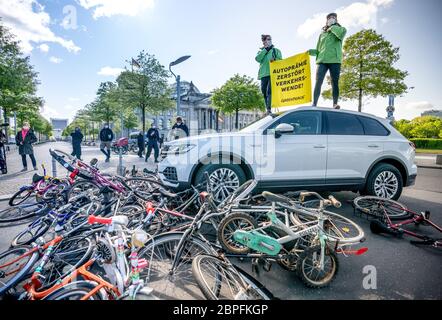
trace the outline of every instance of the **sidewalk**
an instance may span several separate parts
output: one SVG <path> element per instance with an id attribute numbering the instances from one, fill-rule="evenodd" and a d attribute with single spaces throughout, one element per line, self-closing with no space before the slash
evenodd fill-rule
<path id="1" fill-rule="evenodd" d="M 69 143 L 61 142 L 53 142 L 33 147 L 39 171 L 28 170 L 27 172 L 19 172 L 22 168 L 21 158 L 18 154 L 18 152 L 9 154 L 7 159 L 8 167 L 8 175 L 0 175 L 0 201 L 10 198 L 14 193 L 18 191 L 21 186 L 30 184 L 32 180 L 32 176 L 36 173 L 43 175 L 41 164 L 45 165 L 48 175 L 52 175 L 52 159 L 49 153 L 49 148 L 57 149 L 69 153 L 73 150 Z M 98 166 L 101 172 L 113 174 L 117 174 L 117 167 L 119 163 L 119 156 L 113 154 L 109 163 L 104 163 L 105 157 L 101 152 L 98 147 L 92 147 L 82 146 L 82 157 L 85 162 L 89 162 L 94 158 L 99 159 Z M 138 170 L 146 168 L 153 171 L 156 167 L 152 157 L 147 164 L 136 155 L 131 154 L 123 156 L 123 165 L 130 171 L 134 164 Z M 57 177 L 68 177 L 68 171 L 57 163 Z M 29 157 L 28 159 L 28 168 L 32 168 Z"/>
<path id="2" fill-rule="evenodd" d="M 416 165 L 420 168 L 435 169 L 442 169 L 442 165 L 437 165 L 436 162 L 436 155 L 434 154 L 416 154 L 415 161 Z"/>

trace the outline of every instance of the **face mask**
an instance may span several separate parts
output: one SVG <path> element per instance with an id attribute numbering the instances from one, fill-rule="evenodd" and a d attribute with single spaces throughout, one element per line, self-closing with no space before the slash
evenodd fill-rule
<path id="1" fill-rule="evenodd" d="M 106 126 L 103 128 L 107 129 L 110 127 Z"/>
<path id="2" fill-rule="evenodd" d="M 272 40 L 268 40 L 264 41 L 264 46 L 267 48 L 272 46 Z"/>
<path id="3" fill-rule="evenodd" d="M 30 129 L 29 126 L 23 126 L 23 130 L 27 131 L 28 130 Z"/>
<path id="4" fill-rule="evenodd" d="M 327 26 L 329 27 L 335 24 L 336 24 L 337 20 L 335 18 L 331 18 L 327 20 Z"/>

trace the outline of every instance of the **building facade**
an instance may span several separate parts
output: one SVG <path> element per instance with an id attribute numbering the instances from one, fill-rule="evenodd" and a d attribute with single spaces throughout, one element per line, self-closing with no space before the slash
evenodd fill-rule
<path id="1" fill-rule="evenodd" d="M 181 98 L 180 115 L 188 126 L 190 131 L 190 135 L 196 135 L 211 131 L 226 132 L 235 131 L 235 115 L 226 115 L 216 110 L 211 104 L 211 94 L 205 93 L 201 93 L 197 87 L 191 82 L 181 81 Z M 146 118 L 152 122 L 156 122 L 161 132 L 169 131 L 175 122 L 176 110 L 172 109 L 159 115 L 147 115 Z M 262 112 L 256 111 L 239 111 L 239 129 L 243 128 L 249 124 L 257 120 L 262 116 Z M 177 98 L 176 93 L 176 84 L 172 88 L 174 93 L 172 97 L 175 102 Z"/>
<path id="2" fill-rule="evenodd" d="M 442 110 L 428 110 L 430 111 L 426 111 L 422 113 L 422 116 L 433 116 L 438 117 L 442 119 Z"/>
<path id="3" fill-rule="evenodd" d="M 68 119 L 60 119 L 50 118 L 50 121 L 52 125 L 53 129 L 53 136 L 58 142 L 58 140 L 62 140 L 62 133 L 64 130 L 64 129 L 68 127 Z"/>

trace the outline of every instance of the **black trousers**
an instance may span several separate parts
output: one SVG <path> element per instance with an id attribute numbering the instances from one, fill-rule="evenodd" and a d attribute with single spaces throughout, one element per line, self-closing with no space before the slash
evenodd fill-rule
<path id="1" fill-rule="evenodd" d="M 271 81 L 270 76 L 265 77 L 261 78 L 261 90 L 264 97 L 266 106 L 266 110 L 269 112 L 271 112 Z"/>
<path id="2" fill-rule="evenodd" d="M 314 91 L 314 98 L 313 105 L 316 107 L 321 93 L 321 88 L 327 71 L 330 71 L 331 83 L 332 86 L 333 102 L 335 106 L 338 102 L 339 98 L 339 81 L 341 68 L 341 64 L 335 63 L 331 64 L 318 64 L 317 68 L 316 83 Z"/>
<path id="3" fill-rule="evenodd" d="M 138 145 L 139 151 L 138 150 L 138 155 L 141 159 L 142 155 L 143 157 L 144 147 L 145 149 L 144 145 Z"/>
<path id="4" fill-rule="evenodd" d="M 71 155 L 76 157 L 77 159 L 81 159 L 81 145 L 73 145 L 73 153 L 72 151 Z"/>
<path id="5" fill-rule="evenodd" d="M 153 148 L 154 152 L 154 157 L 156 162 L 157 161 L 159 156 L 159 147 L 157 142 L 153 143 L 149 143 L 147 148 L 147 152 L 145 160 L 147 161 L 150 157 Z"/>
<path id="6" fill-rule="evenodd" d="M 22 157 L 22 163 L 24 168 L 27 168 L 27 162 L 26 155 L 24 154 L 20 156 Z M 34 154 L 29 154 L 29 156 L 31 160 L 33 167 L 36 167 L 36 160 L 34 156 Z"/>

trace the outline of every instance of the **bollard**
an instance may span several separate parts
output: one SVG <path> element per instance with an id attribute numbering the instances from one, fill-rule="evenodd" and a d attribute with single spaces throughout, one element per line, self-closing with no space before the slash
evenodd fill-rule
<path id="1" fill-rule="evenodd" d="M 437 155 L 436 158 L 436 164 L 438 165 L 442 165 L 442 155 Z"/>
<path id="2" fill-rule="evenodd" d="M 52 157 L 52 175 L 53 177 L 57 177 L 57 163 L 54 157 Z"/>

